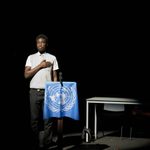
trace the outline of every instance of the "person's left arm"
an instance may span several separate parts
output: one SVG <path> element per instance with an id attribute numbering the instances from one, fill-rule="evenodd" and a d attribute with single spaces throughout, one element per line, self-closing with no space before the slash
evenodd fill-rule
<path id="1" fill-rule="evenodd" d="M 58 77 L 58 71 L 59 69 L 57 59 L 55 58 L 53 62 L 52 69 L 52 77 L 54 82 L 55 80 L 55 82 L 59 80 Z"/>
<path id="2" fill-rule="evenodd" d="M 58 79 L 57 70 L 53 70 L 52 73 L 53 71 L 53 81 L 58 81 Z"/>

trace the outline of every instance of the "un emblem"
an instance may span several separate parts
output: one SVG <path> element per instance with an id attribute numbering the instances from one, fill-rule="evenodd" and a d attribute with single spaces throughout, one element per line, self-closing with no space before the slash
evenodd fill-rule
<path id="1" fill-rule="evenodd" d="M 63 112 L 68 111 L 74 107 L 76 100 L 77 95 L 76 94 L 76 90 L 74 86 L 68 86 L 64 84 L 62 87 L 59 83 L 57 84 L 49 85 L 45 88 L 47 88 L 45 93 L 45 103 L 52 112 Z"/>

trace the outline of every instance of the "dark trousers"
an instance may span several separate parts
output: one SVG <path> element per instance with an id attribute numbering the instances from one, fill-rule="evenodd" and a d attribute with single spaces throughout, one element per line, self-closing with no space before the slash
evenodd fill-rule
<path id="1" fill-rule="evenodd" d="M 42 90 L 30 89 L 30 106 L 31 120 L 31 124 L 33 144 L 32 144 L 34 148 L 32 149 L 37 149 L 40 145 L 41 141 L 38 139 L 41 139 L 43 144 L 45 145 L 49 145 L 51 143 L 52 137 L 52 125 L 53 123 L 51 119 L 43 120 L 43 113 L 44 97 L 44 90 Z M 42 138 L 43 139 L 39 138 L 41 130 L 42 132 L 43 130 L 43 134 Z"/>

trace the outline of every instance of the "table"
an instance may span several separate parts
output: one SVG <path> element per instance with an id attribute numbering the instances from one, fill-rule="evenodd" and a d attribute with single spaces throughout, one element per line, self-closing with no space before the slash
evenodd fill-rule
<path id="1" fill-rule="evenodd" d="M 94 104 L 94 136 L 96 140 L 97 138 L 97 117 L 96 104 L 123 104 L 127 105 L 125 104 L 130 105 L 138 105 L 141 103 L 136 99 L 128 98 L 112 97 L 94 97 L 90 98 L 87 98 L 86 101 L 86 129 L 90 128 L 89 127 L 89 107 L 90 105 L 88 104 Z M 86 142 L 88 142 L 88 133 L 86 133 Z"/>

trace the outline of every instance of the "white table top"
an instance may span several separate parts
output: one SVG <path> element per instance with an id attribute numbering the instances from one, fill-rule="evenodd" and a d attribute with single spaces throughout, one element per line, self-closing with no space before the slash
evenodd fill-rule
<path id="1" fill-rule="evenodd" d="M 127 98 L 113 97 L 93 97 L 91 98 L 87 98 L 86 101 L 90 103 L 104 103 L 119 104 L 140 104 L 140 103 L 137 99 Z"/>

